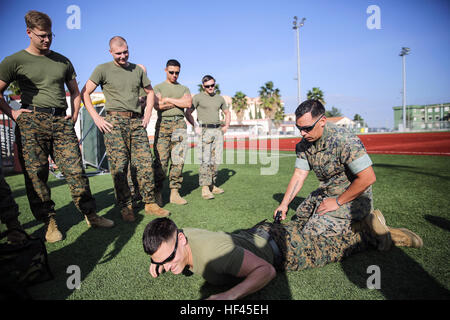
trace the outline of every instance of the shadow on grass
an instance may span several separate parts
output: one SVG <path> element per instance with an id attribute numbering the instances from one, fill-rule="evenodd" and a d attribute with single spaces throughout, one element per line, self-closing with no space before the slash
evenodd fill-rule
<path id="1" fill-rule="evenodd" d="M 292 296 L 287 278 L 286 273 L 282 272 L 283 273 L 278 272 L 276 277 L 266 286 L 260 290 L 243 298 L 243 300 L 291 300 Z M 224 292 L 230 289 L 235 285 L 240 282 L 236 281 L 237 282 L 226 286 L 212 285 L 205 281 L 200 289 L 201 299 L 207 299 L 209 296 Z"/>
<path id="2" fill-rule="evenodd" d="M 182 187 L 180 190 L 180 194 L 182 197 L 188 195 L 193 191 L 200 187 L 199 184 L 199 173 L 193 174 L 193 170 L 190 170 L 183 172 L 183 180 Z M 217 176 L 215 185 L 219 187 L 227 182 L 230 178 L 236 174 L 236 171 L 225 168 L 219 170 Z M 166 192 L 168 193 L 163 193 L 163 198 L 168 200 L 170 197 L 170 191 Z"/>
<path id="3" fill-rule="evenodd" d="M 295 197 L 291 202 L 289 205 L 289 209 L 293 210 L 295 215 L 295 213 L 298 207 L 305 199 L 306 198 L 300 197 Z M 285 194 L 279 193 L 275 194 L 273 194 L 273 199 L 280 203 L 282 202 L 284 195 Z M 274 209 L 276 209 L 275 207 Z"/>
<path id="4" fill-rule="evenodd" d="M 71 201 L 69 204 L 65 206 L 60 208 L 56 208 L 56 218 L 58 225 L 59 230 L 63 233 L 63 236 L 65 236 L 66 232 L 73 226 L 84 220 L 83 216 Z M 96 203 L 97 212 L 101 212 L 101 211 L 115 203 L 114 189 L 111 188 L 92 195 L 95 199 Z M 24 229 L 29 229 L 43 222 L 34 219 L 27 223 L 23 224 Z M 42 227 L 31 234 L 36 237 L 44 238 L 45 230 L 43 225 Z"/>
<path id="5" fill-rule="evenodd" d="M 362 289 L 367 289 L 367 284 L 368 278 L 374 274 L 373 271 L 366 272 L 369 266 L 378 266 L 380 269 L 380 291 L 387 300 L 406 299 L 450 299 L 450 291 L 445 288 L 431 276 L 415 261 L 406 253 L 401 248 L 393 247 L 389 252 L 381 252 L 374 250 L 367 251 L 353 255 L 344 259 L 341 263 L 342 268 L 349 280 Z"/>
<path id="6" fill-rule="evenodd" d="M 54 180 L 51 180 L 46 182 L 48 186 L 50 189 L 66 184 L 66 180 L 64 179 L 58 179 Z M 19 188 L 14 188 L 13 192 L 13 197 L 16 198 L 27 195 L 25 186 L 25 182 L 23 182 L 23 186 L 25 187 Z M 23 176 L 22 179 L 24 179 Z"/>
<path id="7" fill-rule="evenodd" d="M 450 221 L 447 219 L 442 217 L 430 215 L 425 215 L 424 218 L 429 222 L 439 227 L 444 230 L 449 231 L 450 231 Z"/>
<path id="8" fill-rule="evenodd" d="M 428 177 L 435 177 L 440 178 L 446 180 L 450 180 L 450 177 L 431 173 L 429 172 L 424 172 L 412 169 L 417 169 L 417 167 L 401 165 L 397 165 L 378 163 L 376 163 L 372 165 L 375 168 L 383 168 L 396 170 L 400 170 L 408 172 L 427 176 Z"/>
<path id="9" fill-rule="evenodd" d="M 66 273 L 67 268 L 71 265 L 79 266 L 81 273 L 81 286 L 83 282 L 95 268 L 101 268 L 101 264 L 108 262 L 118 255 L 122 249 L 134 234 L 136 228 L 143 218 L 141 214 L 136 214 L 136 221 L 132 223 L 123 222 L 120 217 L 120 213 L 118 208 L 114 207 L 102 216 L 115 221 L 115 226 L 111 228 L 91 228 L 87 226 L 81 214 L 79 214 L 72 204 L 71 204 L 57 211 L 76 211 L 78 215 L 71 214 L 57 215 L 57 221 L 63 232 L 68 230 L 73 225 L 81 222 L 86 230 L 71 243 L 64 246 L 48 254 L 48 260 L 52 271 L 55 277 L 54 279 L 30 288 L 30 293 L 34 299 L 50 299 L 54 300 L 67 299 L 74 291 L 67 288 L 66 282 L 70 274 Z M 109 189 L 96 194 L 98 201 L 99 209 L 114 202 L 114 194 L 113 189 Z M 98 284 L 107 287 L 100 278 Z M 107 250 L 110 245 L 114 244 L 113 248 L 107 253 Z"/>
<path id="10" fill-rule="evenodd" d="M 216 186 L 218 186 L 218 187 L 224 184 L 232 177 L 237 174 L 235 170 L 231 170 L 227 168 L 224 168 L 219 170 L 217 175 L 216 182 Z"/>

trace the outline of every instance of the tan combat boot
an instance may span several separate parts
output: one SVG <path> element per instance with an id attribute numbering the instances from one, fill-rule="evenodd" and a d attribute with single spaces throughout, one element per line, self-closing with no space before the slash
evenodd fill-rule
<path id="1" fill-rule="evenodd" d="M 212 188 L 211 192 L 214 194 L 220 194 L 224 193 L 224 190 L 220 188 L 216 187 L 218 186 L 213 185 Z"/>
<path id="2" fill-rule="evenodd" d="M 170 212 L 167 210 L 162 208 L 156 203 L 149 203 L 145 204 L 145 213 L 149 215 L 153 215 L 161 217 L 166 217 L 170 215 Z"/>
<path id="3" fill-rule="evenodd" d="M 209 186 L 202 186 L 202 198 L 206 200 L 210 199 L 214 199 L 215 198 L 213 194 L 210 190 Z"/>
<path id="4" fill-rule="evenodd" d="M 389 229 L 394 245 L 398 247 L 404 247 L 419 248 L 423 247 L 423 240 L 416 234 L 408 229 L 404 228 L 389 228 Z"/>
<path id="5" fill-rule="evenodd" d="M 93 214 L 85 215 L 86 224 L 87 222 L 88 226 L 97 227 L 109 228 L 114 226 L 114 222 L 112 220 L 99 216 L 95 213 L 91 213 Z"/>
<path id="6" fill-rule="evenodd" d="M 377 209 L 371 212 L 364 220 L 364 222 L 369 229 L 371 233 L 377 240 L 378 246 L 377 246 L 379 251 L 387 251 L 391 249 L 392 243 L 391 235 L 389 229 L 386 225 L 385 219 L 380 210 Z"/>
<path id="7" fill-rule="evenodd" d="M 61 241 L 63 237 L 61 233 L 58 229 L 58 227 L 56 221 L 54 217 L 49 217 L 45 224 L 47 229 L 46 231 L 45 238 L 47 242 L 52 243 L 59 241 Z"/>
<path id="8" fill-rule="evenodd" d="M 170 203 L 179 204 L 177 205 L 182 205 L 187 204 L 187 201 L 180 196 L 179 193 L 178 189 L 171 189 L 170 199 Z"/>
<path id="9" fill-rule="evenodd" d="M 121 211 L 122 219 L 127 222 L 133 222 L 135 221 L 134 210 L 133 212 L 133 207 L 132 205 L 128 205 L 128 206 L 122 208 Z"/>

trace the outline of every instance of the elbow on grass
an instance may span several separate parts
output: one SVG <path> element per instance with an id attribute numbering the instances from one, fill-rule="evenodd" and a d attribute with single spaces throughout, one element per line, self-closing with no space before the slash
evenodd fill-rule
<path id="1" fill-rule="evenodd" d="M 267 276 L 268 282 L 269 282 L 275 278 L 277 273 L 276 270 L 273 265 L 269 265 L 268 267 L 267 265 Z"/>

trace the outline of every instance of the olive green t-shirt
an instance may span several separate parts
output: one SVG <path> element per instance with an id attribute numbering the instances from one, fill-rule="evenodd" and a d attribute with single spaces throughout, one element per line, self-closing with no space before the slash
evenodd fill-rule
<path id="1" fill-rule="evenodd" d="M 164 81 L 154 87 L 154 91 L 155 95 L 161 94 L 161 98 L 167 97 L 170 98 L 178 99 L 182 98 L 185 94 L 190 94 L 190 90 L 185 86 L 178 83 L 174 84 Z M 183 108 L 176 107 L 166 110 L 158 110 L 158 118 L 162 117 L 179 116 L 184 116 Z"/>
<path id="2" fill-rule="evenodd" d="M 68 106 L 66 100 L 65 83 L 77 77 L 73 66 L 69 59 L 58 53 L 51 50 L 49 54 L 42 56 L 34 55 L 24 50 L 22 50 L 14 54 L 5 58 L 0 64 L 0 79 L 8 84 L 16 80 L 21 91 L 21 103 L 24 105 L 31 105 L 46 108 L 62 108 L 66 109 Z"/>
<path id="3" fill-rule="evenodd" d="M 141 88 L 149 86 L 151 83 L 142 68 L 132 63 L 128 63 L 128 66 L 124 67 L 118 66 L 112 61 L 97 66 L 89 79 L 101 87 L 105 96 L 105 107 L 106 111 L 130 111 L 138 113 L 141 113 L 141 108 L 139 102 L 140 87 Z"/>
<path id="4" fill-rule="evenodd" d="M 147 95 L 147 94 L 143 88 L 140 88 L 139 93 L 139 97 L 146 97 Z"/>
<path id="5" fill-rule="evenodd" d="M 235 281 L 242 264 L 244 255 L 244 248 L 272 264 L 273 262 L 273 252 L 268 241 L 259 236 L 242 230 L 236 233 L 214 232 L 206 230 L 193 228 L 184 228 L 183 231 L 187 238 L 192 254 L 192 260 L 193 266 L 191 270 L 193 273 L 202 276 L 207 282 L 217 285 L 226 284 Z"/>
<path id="6" fill-rule="evenodd" d="M 220 124 L 220 119 L 219 110 L 228 110 L 228 107 L 223 97 L 217 94 L 211 96 L 205 92 L 201 92 L 193 97 L 193 102 L 192 104 L 193 108 L 197 110 L 197 119 L 200 123 L 205 124 Z"/>

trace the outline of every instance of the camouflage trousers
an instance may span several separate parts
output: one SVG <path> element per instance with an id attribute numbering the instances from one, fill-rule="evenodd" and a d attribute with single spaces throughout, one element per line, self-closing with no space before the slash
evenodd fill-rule
<path id="1" fill-rule="evenodd" d="M 209 186 L 215 184 L 219 165 L 222 161 L 223 147 L 223 131 L 219 128 L 202 128 L 201 143 L 199 147 L 201 151 L 201 164 L 199 170 L 199 186 Z"/>
<path id="2" fill-rule="evenodd" d="M 365 217 L 373 210 L 372 195 L 372 190 L 370 186 L 366 191 L 357 198 L 350 202 L 344 204 L 336 210 L 325 214 L 321 216 L 317 213 L 317 209 L 324 199 L 331 197 L 335 198 L 342 193 L 346 189 L 331 193 L 322 188 L 319 188 L 312 192 L 298 207 L 295 214 L 291 219 L 292 221 L 307 220 L 301 232 L 304 234 L 330 236 L 338 236 L 346 233 L 350 231 L 352 222 L 361 220 Z"/>
<path id="3" fill-rule="evenodd" d="M 140 193 L 139 184 L 137 177 L 137 170 L 135 166 L 131 166 L 131 160 L 130 162 L 127 177 L 128 184 L 130 188 L 133 201 L 138 201 L 142 200 L 142 197 Z"/>
<path id="4" fill-rule="evenodd" d="M 11 190 L 8 184 L 5 180 L 1 163 L 1 158 L 0 160 L 0 222 L 5 224 L 12 221 L 17 220 L 19 215 L 18 205 L 17 204 L 12 196 Z"/>
<path id="5" fill-rule="evenodd" d="M 153 169 L 153 158 L 146 130 L 142 125 L 142 119 L 138 118 L 132 118 L 115 114 L 107 114 L 105 119 L 113 125 L 112 131 L 104 134 L 106 151 L 107 151 L 111 175 L 113 180 L 115 195 L 117 203 L 120 207 L 129 206 L 132 202 L 132 197 L 130 187 L 128 181 L 128 175 L 129 171 L 134 170 L 140 193 L 145 203 L 155 203 L 155 198 L 154 193 L 155 185 Z"/>
<path id="6" fill-rule="evenodd" d="M 88 178 L 85 175 L 78 140 L 74 128 L 74 122 L 70 119 L 66 119 L 62 116 L 54 116 L 48 113 L 40 112 L 22 113 L 16 121 L 16 142 L 18 147 L 19 159 L 24 172 L 26 190 L 31 210 L 36 219 L 43 220 L 55 214 L 55 204 L 51 199 L 51 192 L 47 183 L 49 172 L 49 157 L 50 155 L 64 176 L 69 187 L 74 204 L 80 212 L 86 215 L 96 211 L 96 204 L 91 192 Z"/>
<path id="7" fill-rule="evenodd" d="M 261 229 L 269 233 L 277 245 L 281 255 L 280 261 L 274 265 L 278 271 L 295 271 L 317 267 L 321 267 L 329 263 L 341 261 L 346 257 L 352 254 L 363 251 L 376 246 L 376 241 L 370 234 L 359 232 L 355 233 L 351 230 L 344 234 L 333 236 L 328 236 L 313 234 L 306 234 L 302 232 L 307 221 L 302 219 L 295 221 L 290 221 L 286 223 L 271 223 L 263 221 L 254 226 L 252 229 L 256 228 Z"/>
<path id="8" fill-rule="evenodd" d="M 187 149 L 187 128 L 184 117 L 178 116 L 173 117 L 163 117 L 158 119 L 155 129 L 154 151 L 155 155 L 155 179 L 157 189 L 161 189 L 169 168 L 169 185 L 170 189 L 180 189 L 183 181 L 182 171 L 184 166 L 184 161 Z M 171 163 L 169 167 L 169 159 Z"/>

